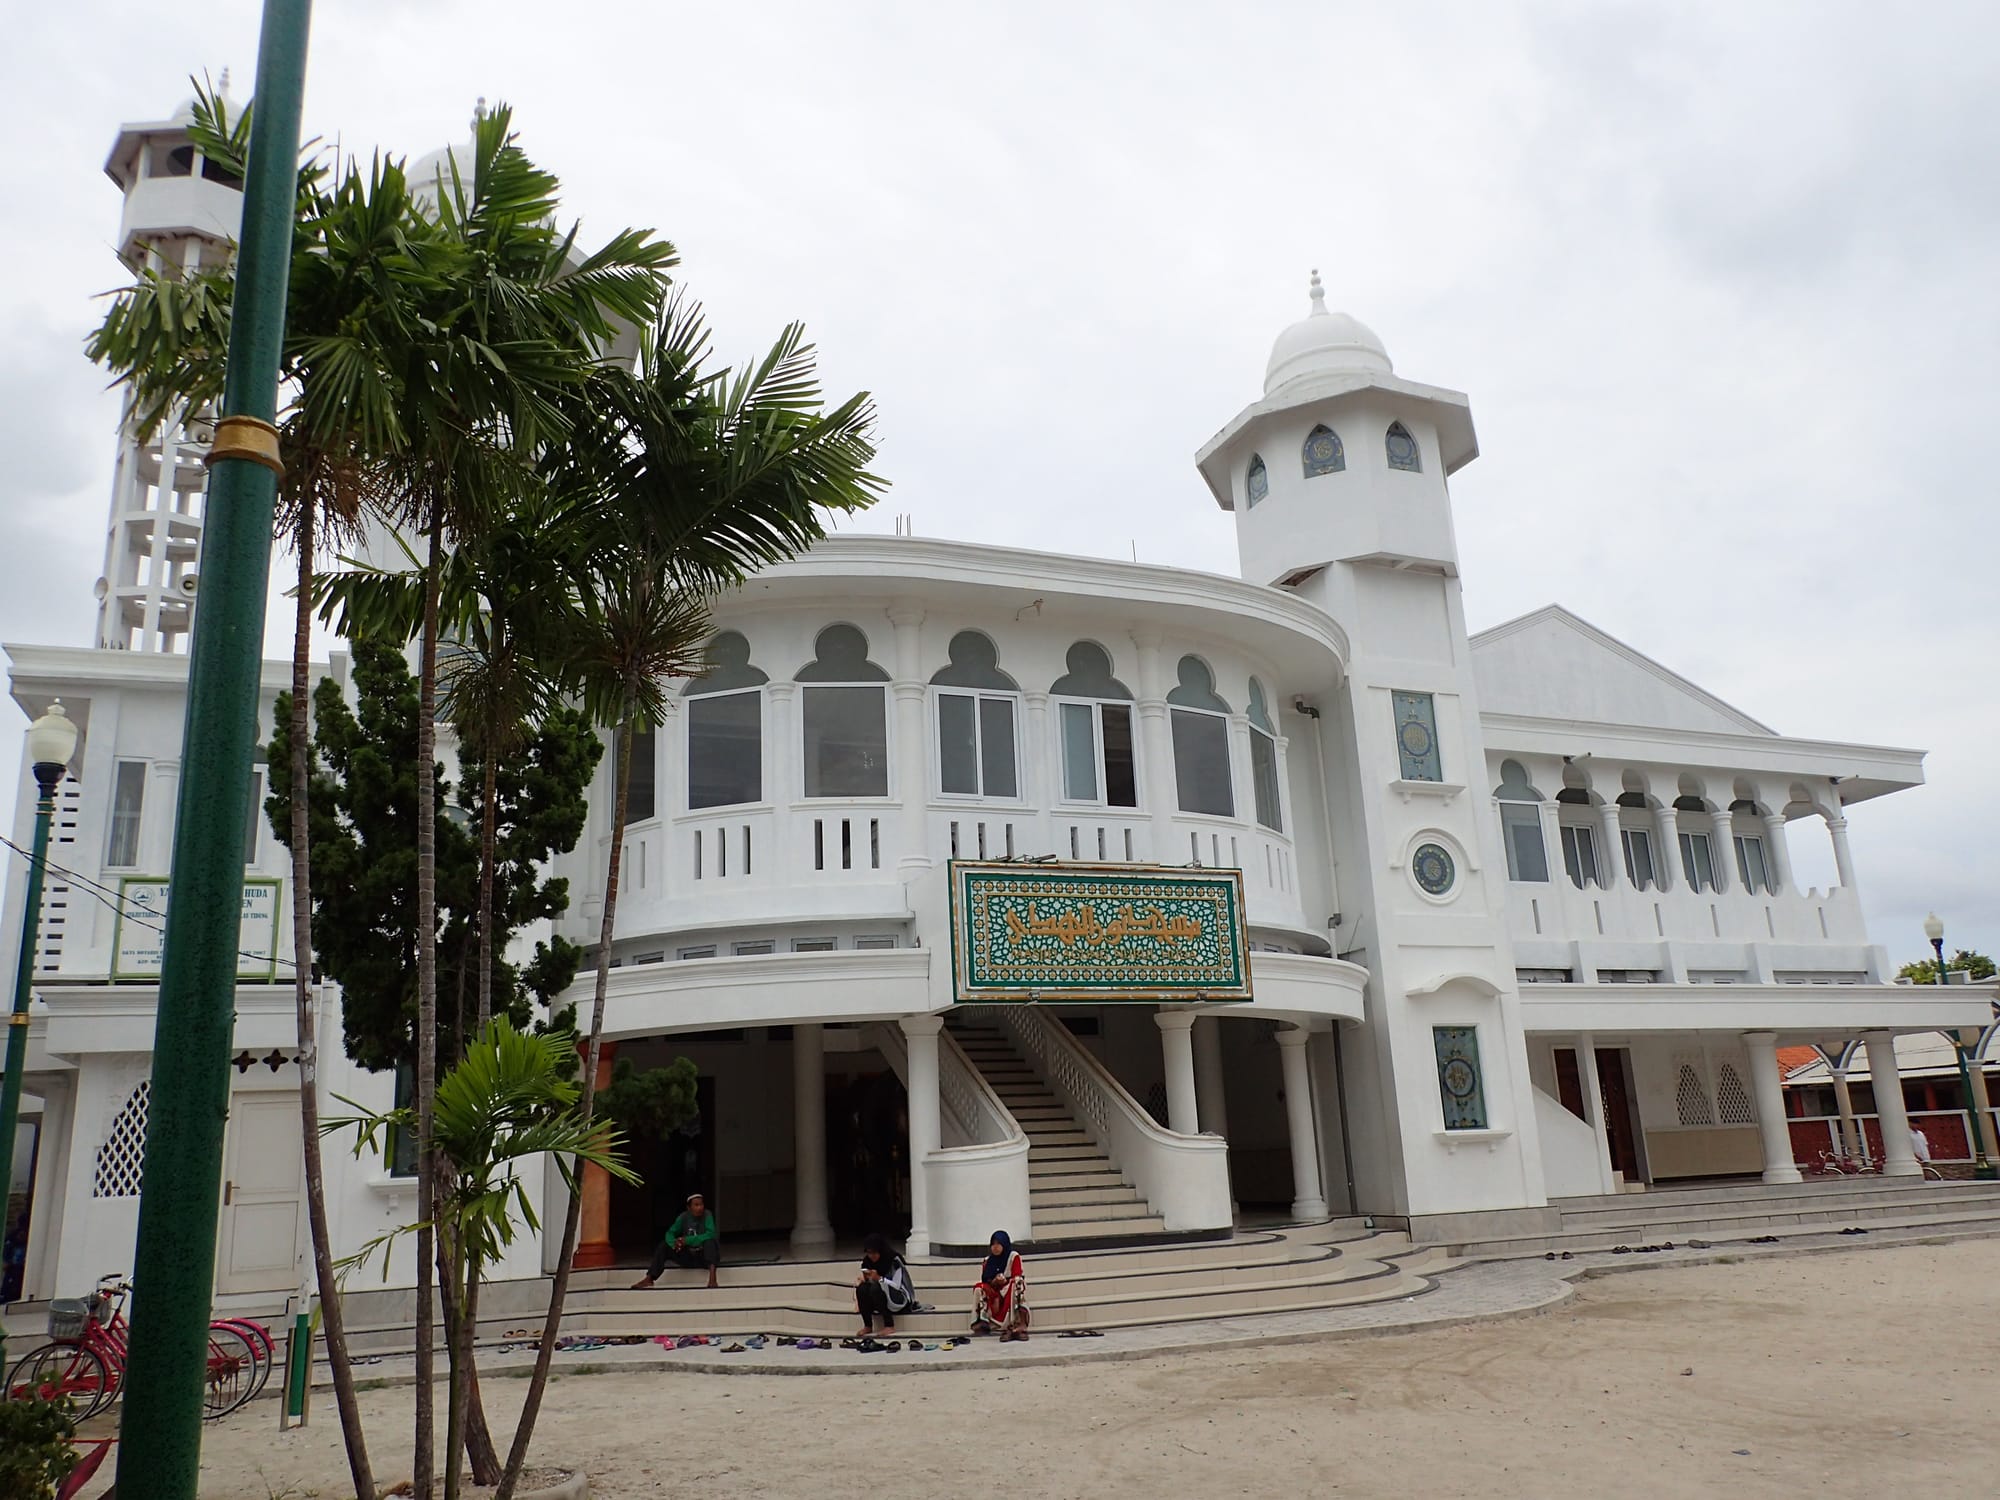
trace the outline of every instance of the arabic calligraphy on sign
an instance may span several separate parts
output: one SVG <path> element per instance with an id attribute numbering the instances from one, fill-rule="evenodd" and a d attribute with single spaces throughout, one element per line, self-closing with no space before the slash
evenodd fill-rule
<path id="1" fill-rule="evenodd" d="M 951 868 L 956 998 L 1145 998 L 1202 996 L 1209 999 L 1248 998 L 1247 953 L 1243 930 L 1240 877 L 1236 871 L 1191 871 L 1140 866 L 1017 866 L 960 862 Z"/>
<path id="2" fill-rule="evenodd" d="M 1200 918 L 1164 914 L 1158 904 L 1145 905 L 1137 910 L 1129 903 L 1120 906 L 1112 921 L 1100 923 L 1094 903 L 1079 908 L 1064 904 L 1047 913 L 1038 913 L 1034 902 L 1028 902 L 1026 916 L 1010 906 L 1003 915 L 1010 934 L 1016 943 L 1027 937 L 1052 937 L 1066 945 L 1086 944 L 1097 948 L 1133 939 L 1178 943 L 1200 940 L 1206 931 Z"/>

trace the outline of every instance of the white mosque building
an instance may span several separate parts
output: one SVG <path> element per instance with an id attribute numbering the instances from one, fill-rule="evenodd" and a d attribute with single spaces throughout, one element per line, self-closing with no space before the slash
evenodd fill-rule
<path id="1" fill-rule="evenodd" d="M 898 535 L 835 537 L 718 602 L 713 674 L 685 684 L 670 715 L 639 742 L 606 1034 L 639 1064 L 689 1056 L 700 1072 L 701 1126 L 640 1154 L 646 1189 L 586 1182 L 584 1265 L 643 1262 L 663 1203 L 703 1189 L 732 1238 L 786 1241 L 800 1257 L 882 1226 L 939 1255 L 982 1245 L 996 1223 L 1041 1248 L 1222 1241 L 1246 1225 L 1356 1222 L 1440 1246 L 1549 1233 L 1566 1201 L 1697 1179 L 1797 1182 L 1776 1047 L 1863 1043 L 1879 1081 L 1894 1073 L 1896 1034 L 1989 1023 L 1994 989 L 1901 987 L 1865 926 L 1847 834 L 1850 809 L 1923 781 L 1921 752 L 1782 735 L 1556 605 L 1474 635 L 1464 620 L 1449 478 L 1479 455 L 1468 397 L 1400 375 L 1374 332 L 1326 306 L 1315 276 L 1307 315 L 1278 333 L 1260 390 L 1193 457 L 1239 540 L 1237 576 Z M 146 910 L 167 875 L 203 498 L 198 419 L 145 446 L 121 437 L 96 642 L 5 646 L 12 699 L 28 720 L 59 698 L 82 732 L 62 795 L 30 1012 L 28 1297 L 70 1293 L 131 1260 L 160 953 Z M 246 854 L 245 958 L 218 1275 L 225 1296 L 274 1296 L 298 1287 L 304 1265 L 285 855 L 259 817 Z M 189 260 L 225 253 L 237 195 L 187 144 L 184 117 L 123 128 L 106 168 L 125 194 L 123 253 Z M 335 1232 L 350 1251 L 412 1211 L 411 1183 L 384 1160 L 332 1161 Z M 564 934 L 595 944 L 613 805 L 608 756 L 583 840 L 559 865 L 573 889 Z M 1916 1174 L 1896 1088 L 1876 1088 L 1888 1176 Z M 392 1085 L 327 1057 L 322 1090 L 386 1102 Z M 1810 889 L 1794 877 L 1793 848 L 1828 840 L 1838 884 Z M 20 859 L 7 878 L 6 952 L 21 930 Z M 35 792 L 24 770 L 12 839 L 27 846 Z M 524 1242 L 508 1273 L 532 1279 L 549 1251 Z M 323 989 L 322 1036 L 338 1039 L 338 992 Z M 264 723 L 289 667 L 266 665 Z"/>

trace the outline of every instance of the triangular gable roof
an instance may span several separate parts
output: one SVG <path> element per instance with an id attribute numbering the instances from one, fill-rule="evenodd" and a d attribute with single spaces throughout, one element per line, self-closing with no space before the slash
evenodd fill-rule
<path id="1" fill-rule="evenodd" d="M 1470 637 L 1482 709 L 1492 712 L 1670 729 L 1776 735 L 1776 731 L 1558 605 L 1550 605 Z"/>

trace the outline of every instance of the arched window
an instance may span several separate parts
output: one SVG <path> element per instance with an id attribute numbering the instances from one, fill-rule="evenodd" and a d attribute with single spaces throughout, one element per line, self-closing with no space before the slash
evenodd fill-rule
<path id="1" fill-rule="evenodd" d="M 1500 784 L 1493 793 L 1500 804 L 1500 814 L 1510 880 L 1546 884 L 1549 879 L 1547 852 L 1542 826 L 1540 793 L 1530 784 L 1525 769 L 1516 761 L 1510 759 L 1502 762 Z"/>
<path id="2" fill-rule="evenodd" d="M 694 810 L 762 801 L 762 690 L 768 676 L 750 663 L 750 644 L 741 633 L 724 630 L 707 643 L 707 671 L 684 686 L 688 809 Z"/>
<path id="3" fill-rule="evenodd" d="M 1389 467 L 1393 470 L 1420 472 L 1421 468 L 1419 448 L 1414 438 L 1401 422 L 1393 422 L 1388 430 L 1385 443 Z"/>
<path id="4" fill-rule="evenodd" d="M 1062 797 L 1066 801 L 1136 809 L 1138 802 L 1131 691 L 1114 676 L 1110 654 L 1096 642 L 1080 641 L 1072 645 L 1066 656 L 1067 672 L 1049 688 L 1057 706 L 1062 758 Z"/>
<path id="5" fill-rule="evenodd" d="M 1328 426 L 1322 424 L 1314 427 L 1307 437 L 1303 449 L 1303 475 L 1308 478 L 1344 471 L 1344 450 L 1338 435 Z"/>
<path id="6" fill-rule="evenodd" d="M 869 659 L 867 638 L 857 627 L 844 623 L 825 627 L 815 640 L 815 658 L 794 674 L 801 685 L 801 716 L 804 758 L 804 795 L 809 798 L 883 797 L 887 795 L 886 672 Z"/>
<path id="7" fill-rule="evenodd" d="M 947 650 L 951 662 L 931 677 L 936 696 L 940 789 L 943 794 L 1014 799 L 1020 795 L 1016 730 L 1017 682 L 997 667 L 997 648 L 985 633 L 967 629 L 954 635 Z"/>
<path id="8" fill-rule="evenodd" d="M 1716 891 L 1719 886 L 1715 864 L 1715 854 L 1708 833 L 1682 825 L 1678 837 L 1682 870 L 1692 892 Z M 1691 794 L 1685 794 L 1676 798 L 1673 805 L 1677 813 L 1705 814 L 1709 811 L 1702 797 Z"/>
<path id="9" fill-rule="evenodd" d="M 1246 494 L 1246 508 L 1253 507 L 1267 497 L 1268 491 L 1268 476 L 1264 462 L 1260 456 L 1253 454 L 1248 465 L 1245 484 Z"/>
<path id="10" fill-rule="evenodd" d="M 1229 752 L 1228 704 L 1215 693 L 1212 670 L 1198 656 L 1182 656 L 1178 669 L 1178 685 L 1168 693 L 1179 809 L 1185 813 L 1234 817 L 1233 789 Z"/>
<path id="11" fill-rule="evenodd" d="M 1277 833 L 1283 829 L 1276 740 L 1277 731 L 1268 707 L 1265 691 L 1260 681 L 1252 676 L 1248 686 L 1249 695 L 1247 713 L 1249 719 L 1255 810 L 1258 823 Z"/>

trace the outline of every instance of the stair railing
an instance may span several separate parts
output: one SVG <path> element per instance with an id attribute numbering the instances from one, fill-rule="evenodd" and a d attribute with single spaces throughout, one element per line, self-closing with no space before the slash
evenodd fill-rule
<path id="1" fill-rule="evenodd" d="M 930 1238 L 934 1247 L 983 1247 L 994 1225 L 1030 1224 L 1027 1136 L 987 1081 L 973 1065 L 947 1029 L 938 1036 L 940 1148 L 932 1151 L 921 1165 L 929 1191 Z M 880 1051 L 898 1077 L 908 1086 L 907 1038 L 894 1022 L 878 1022 L 865 1028 L 863 1039 Z"/>
<path id="2" fill-rule="evenodd" d="M 1217 1135 L 1182 1135 L 1161 1127 L 1090 1051 L 1082 1046 L 1061 1024 L 1031 1003 L 993 1007 L 999 1023 L 1032 1069 L 1055 1094 L 1081 1128 L 1104 1150 L 1125 1181 L 1145 1198 L 1169 1230 L 1199 1231 L 1231 1228 L 1233 1216 L 1225 1140 Z"/>

